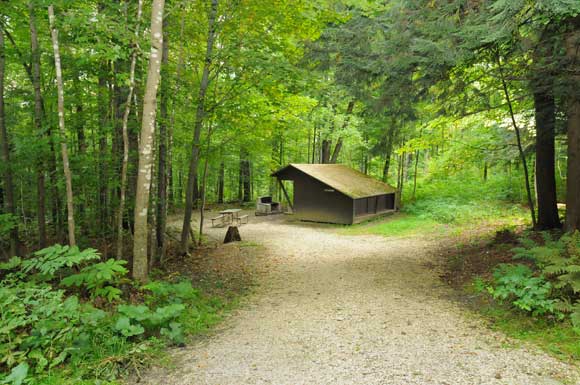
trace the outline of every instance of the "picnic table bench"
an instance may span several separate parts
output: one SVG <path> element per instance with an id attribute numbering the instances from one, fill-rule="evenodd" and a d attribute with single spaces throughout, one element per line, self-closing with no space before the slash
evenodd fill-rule
<path id="1" fill-rule="evenodd" d="M 235 218 L 238 224 L 238 225 L 247 224 L 249 216 L 247 215 L 242 215 Z"/>
<path id="2" fill-rule="evenodd" d="M 216 222 L 219 222 L 220 227 L 225 225 L 226 216 L 224 215 L 219 215 L 219 216 L 212 218 L 211 219 L 212 223 L 212 227 L 216 227 Z"/>
<path id="3" fill-rule="evenodd" d="M 212 223 L 212 227 L 217 227 L 218 224 L 221 227 L 227 224 L 232 224 L 236 223 L 240 225 L 244 223 L 248 223 L 248 215 L 238 215 L 243 210 L 239 209 L 227 209 L 219 212 L 220 215 L 214 218 L 211 218 Z"/>

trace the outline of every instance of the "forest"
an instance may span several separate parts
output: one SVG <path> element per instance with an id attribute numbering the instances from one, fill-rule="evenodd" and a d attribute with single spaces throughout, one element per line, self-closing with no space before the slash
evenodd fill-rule
<path id="1" fill-rule="evenodd" d="M 290 163 L 340 163 L 394 186 L 402 215 L 385 226 L 417 226 L 417 233 L 428 224 L 470 229 L 485 225 L 520 230 L 528 237 L 515 252 L 515 261 L 498 266 L 489 282 L 475 277 L 483 292 L 518 312 L 569 326 L 576 361 L 580 358 L 580 119 L 580 2 L 574 0 L 89 0 L 0 0 L 0 331 L 0 383 L 92 384 L 96 378 L 114 383 L 166 345 L 183 345 L 189 336 L 214 325 L 230 305 L 205 293 L 198 282 L 164 274 L 170 265 L 207 251 L 210 212 L 231 206 L 253 211 L 257 197 L 270 196 L 284 203 L 284 192 L 271 174 Z"/>

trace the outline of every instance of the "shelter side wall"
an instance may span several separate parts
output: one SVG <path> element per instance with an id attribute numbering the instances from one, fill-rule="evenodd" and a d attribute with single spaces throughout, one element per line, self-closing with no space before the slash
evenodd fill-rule
<path id="1" fill-rule="evenodd" d="M 385 194 L 382 195 L 357 199 L 354 201 L 355 213 L 355 217 L 360 216 L 366 216 L 374 214 L 379 214 L 386 211 L 395 209 L 395 194 Z"/>
<path id="2" fill-rule="evenodd" d="M 294 176 L 294 211 L 296 216 L 302 220 L 343 224 L 353 224 L 353 200 L 339 192 L 316 180 L 304 174 Z"/>

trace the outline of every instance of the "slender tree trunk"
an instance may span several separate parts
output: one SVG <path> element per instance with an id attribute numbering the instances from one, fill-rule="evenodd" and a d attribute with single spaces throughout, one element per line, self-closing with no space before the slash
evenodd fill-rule
<path id="1" fill-rule="evenodd" d="M 51 181 L 52 207 L 52 217 L 58 234 L 61 227 L 60 204 L 60 195 L 58 191 L 56 156 L 50 125 L 48 125 L 38 134 L 46 136 L 49 145 L 50 155 L 47 160 L 48 165 L 49 177 Z M 26 72 L 31 83 L 35 88 L 35 98 L 39 96 L 40 103 L 42 114 L 42 118 L 46 119 L 46 114 L 42 97 L 40 93 L 40 59 L 39 55 L 32 55 L 32 65 L 28 64 L 15 42 L 6 29 L 4 32 L 12 44 Z M 37 171 L 37 188 L 44 193 L 38 194 L 38 202 L 39 208 L 44 209 L 44 211 L 39 210 L 41 216 L 45 214 L 45 199 L 44 174 L 40 175 L 43 170 Z M 33 23 L 35 33 L 31 36 L 32 49 L 35 43 L 37 48 L 38 46 L 35 22 Z M 38 65 L 38 76 L 33 75 L 34 65 Z M 41 161 L 45 160 L 41 156 Z"/>
<path id="2" fill-rule="evenodd" d="M 102 64 L 98 79 L 98 102 L 99 126 L 97 130 L 98 136 L 98 186 L 97 190 L 98 214 L 98 228 L 100 232 L 104 232 L 106 227 L 107 197 L 107 180 L 108 170 L 107 147 L 108 104 L 107 99 L 107 81 L 105 76 L 106 66 Z"/>
<path id="3" fill-rule="evenodd" d="M 483 181 L 486 182 L 487 182 L 488 176 L 488 165 L 487 161 L 484 161 L 483 177 Z"/>
<path id="4" fill-rule="evenodd" d="M 205 116 L 205 105 L 206 93 L 210 82 L 209 75 L 213 59 L 213 51 L 216 32 L 216 21 L 218 6 L 218 0 L 212 0 L 208 23 L 208 34 L 204 64 L 197 102 L 197 106 L 191 155 L 189 165 L 188 180 L 186 190 L 186 202 L 181 237 L 181 250 L 184 254 L 187 252 L 193 205 L 194 184 L 198 166 L 200 149 L 200 138 Z"/>
<path id="5" fill-rule="evenodd" d="M 393 145 L 395 128 L 394 129 L 394 124 L 393 124 L 390 129 L 388 134 L 387 135 L 385 151 L 385 162 L 383 168 L 383 173 L 382 178 L 383 182 L 387 182 L 392 154 Z"/>
<path id="6" fill-rule="evenodd" d="M 203 231 L 205 210 L 206 198 L 207 177 L 208 169 L 209 158 L 207 155 L 204 162 L 204 167 L 202 176 L 201 191 L 200 216 L 199 230 L 198 237 L 198 245 L 201 246 L 203 239 Z M 209 154 L 211 142 L 212 128 L 211 123 L 208 128 L 207 137 L 207 144 L 206 153 Z"/>
<path id="7" fill-rule="evenodd" d="M 334 150 L 330 159 L 330 163 L 336 163 L 338 160 L 339 155 L 343 145 L 343 139 L 341 135 L 338 140 L 335 146 Z M 343 132 L 348 126 L 349 121 L 350 119 L 350 115 L 351 115 L 354 108 L 355 102 L 354 100 L 351 100 L 348 104 L 346 112 L 346 117 L 342 128 Z"/>
<path id="8" fill-rule="evenodd" d="M 31 1 L 29 4 L 29 25 L 31 37 L 31 78 L 34 91 L 34 123 L 36 132 L 39 137 L 46 136 L 43 132 L 43 118 L 44 112 L 40 80 L 40 56 L 34 6 Z M 37 214 L 39 242 L 39 247 L 44 248 L 47 244 L 46 221 L 46 206 L 45 169 L 43 156 L 39 156 L 37 167 Z"/>
<path id="9" fill-rule="evenodd" d="M 135 85 L 135 71 L 137 59 L 137 40 L 139 36 L 139 29 L 142 12 L 143 0 L 138 0 L 137 15 L 137 24 L 135 32 L 135 40 L 133 44 L 133 50 L 131 59 L 129 79 L 129 91 L 125 105 L 122 123 L 123 153 L 121 171 L 120 200 L 117 215 L 117 242 L 116 253 L 117 259 L 123 258 L 123 222 L 125 207 L 127 185 L 129 156 L 129 145 L 128 122 Z"/>
<path id="10" fill-rule="evenodd" d="M 417 181 L 418 167 L 419 157 L 419 153 L 418 149 L 415 153 L 415 163 L 414 168 L 413 187 L 412 198 L 414 201 L 416 194 Z"/>
<path id="11" fill-rule="evenodd" d="M 225 165 L 224 161 L 221 161 L 220 166 L 218 180 L 218 192 L 217 203 L 224 203 L 224 194 L 225 174 Z"/>
<path id="12" fill-rule="evenodd" d="M 148 220 L 149 197 L 151 185 L 153 161 L 153 149 L 155 129 L 157 89 L 160 81 L 161 53 L 163 41 L 163 16 L 165 0 L 153 0 L 151 18 L 151 49 L 149 59 L 148 72 L 144 98 L 141 133 L 139 147 L 139 165 L 138 170 L 134 225 L 135 229 L 133 251 L 133 277 L 137 280 L 142 282 L 147 280 L 148 271 L 148 250 L 147 245 L 148 229 L 147 218 Z"/>
<path id="13" fill-rule="evenodd" d="M 6 212 L 12 216 L 14 221 L 17 221 L 13 181 L 12 166 L 10 158 L 10 145 L 6 127 L 4 98 L 5 64 L 5 54 L 4 31 L 0 26 L 0 124 L 1 156 L 4 174 L 4 188 Z M 15 256 L 19 255 L 19 246 L 18 225 L 16 223 L 10 232 L 10 256 Z"/>
<path id="14" fill-rule="evenodd" d="M 399 155 L 399 159 L 397 177 L 397 190 L 396 199 L 397 197 L 396 207 L 397 209 L 401 207 L 402 198 L 404 183 L 404 172 L 406 155 L 404 152 Z"/>
<path id="15" fill-rule="evenodd" d="M 173 161 L 172 163 L 173 153 L 173 133 L 175 129 L 175 118 L 177 109 L 176 106 L 176 101 L 179 96 L 181 85 L 181 78 L 184 65 L 184 44 L 185 18 L 182 18 L 180 26 L 179 43 L 179 51 L 176 74 L 176 78 L 174 96 L 172 100 L 172 105 L 170 121 L 168 129 L 168 138 L 169 142 L 168 151 L 168 200 L 170 205 L 175 205 L 176 200 L 175 195 L 174 176 Z M 177 196 L 181 202 L 181 193 Z"/>
<path id="16" fill-rule="evenodd" d="M 318 125 L 314 124 L 312 142 L 312 157 L 311 162 L 312 164 L 316 163 L 316 159 L 317 135 L 317 126 Z"/>
<path id="17" fill-rule="evenodd" d="M 241 191 L 240 202 L 247 202 L 251 201 L 251 191 L 250 168 L 249 153 L 245 148 L 241 148 L 240 155 L 240 173 Z"/>
<path id="18" fill-rule="evenodd" d="M 168 117 L 168 109 L 167 105 L 169 96 L 169 80 L 167 68 L 168 64 L 169 44 L 167 29 L 168 18 L 164 18 L 164 35 L 162 55 L 162 76 L 160 96 L 160 115 L 158 143 L 158 162 L 157 195 L 156 239 L 157 247 L 157 257 L 160 264 L 164 261 L 166 249 L 165 244 L 165 238 L 167 211 L 167 149 L 168 139 L 167 135 Z"/>
<path id="19" fill-rule="evenodd" d="M 501 79 L 503 89 L 509 109 L 511 121 L 516 134 L 518 150 L 521 158 L 524 170 L 525 183 L 527 195 L 528 205 L 529 205 L 533 228 L 535 228 L 537 223 L 536 218 L 533 199 L 532 197 L 529 176 L 529 174 L 526 157 L 523 149 L 520 130 L 516 122 L 509 92 L 503 71 L 503 68 L 500 57 L 498 52 L 496 52 L 496 58 Z"/>
<path id="20" fill-rule="evenodd" d="M 570 232 L 580 230 L 580 15 L 571 22 L 572 31 L 566 36 L 566 54 L 570 64 L 571 74 L 570 79 L 568 101 L 568 121 L 567 125 L 568 133 L 568 157 L 566 214 L 565 229 Z"/>
<path id="21" fill-rule="evenodd" d="M 50 27 L 54 53 L 55 67 L 57 84 L 58 106 L 58 111 L 61 149 L 66 188 L 67 214 L 69 245 L 76 246 L 75 232 L 74 211 L 73 199 L 72 178 L 69 162 L 64 115 L 65 111 L 64 100 L 64 90 L 58 39 L 58 32 L 55 26 L 55 19 L 53 7 L 51 4 L 48 9 Z"/>
<path id="22" fill-rule="evenodd" d="M 330 163 L 331 149 L 331 141 L 326 139 L 325 138 L 322 142 L 322 148 L 321 163 L 324 164 Z"/>

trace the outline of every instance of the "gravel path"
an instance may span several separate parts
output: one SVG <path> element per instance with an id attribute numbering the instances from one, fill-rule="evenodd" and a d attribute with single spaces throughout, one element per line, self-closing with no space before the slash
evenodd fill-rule
<path id="1" fill-rule="evenodd" d="M 228 319 L 214 336 L 175 352 L 175 368 L 157 368 L 146 375 L 144 382 L 151 385 L 219 384 L 224 385 L 259 384 L 422 384 L 473 385 L 477 384 L 550 385 L 566 383 L 580 384 L 578 369 L 562 363 L 532 348 L 512 348 L 502 335 L 488 331 L 482 323 L 448 299 L 450 292 L 437 278 L 429 251 L 437 244 L 419 238 L 389 239 L 371 236 L 343 236 L 331 227 L 284 222 L 283 216 L 278 218 L 244 225 L 241 229 L 243 240 L 262 243 L 274 267 L 254 295 Z"/>

